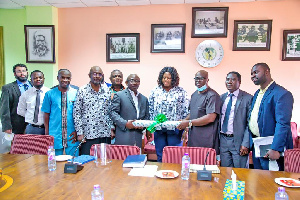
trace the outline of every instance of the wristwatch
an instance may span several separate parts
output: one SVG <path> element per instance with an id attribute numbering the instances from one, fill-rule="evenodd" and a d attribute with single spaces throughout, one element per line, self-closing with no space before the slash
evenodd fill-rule
<path id="1" fill-rule="evenodd" d="M 192 120 L 189 120 L 189 128 L 193 127 L 192 126 Z"/>

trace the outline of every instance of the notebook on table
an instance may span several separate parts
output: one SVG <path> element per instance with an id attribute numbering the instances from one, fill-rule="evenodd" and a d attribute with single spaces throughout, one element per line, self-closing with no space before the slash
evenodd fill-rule
<path id="1" fill-rule="evenodd" d="M 81 165 L 91 161 L 95 160 L 95 157 L 94 156 L 86 155 L 81 155 L 79 156 L 74 158 L 74 163 Z M 72 159 L 69 159 L 68 162 L 72 162 Z"/>
<path id="2" fill-rule="evenodd" d="M 142 155 L 132 155 L 126 156 L 128 157 L 124 160 L 123 164 L 123 167 L 144 167 L 147 160 L 147 156 L 144 154 Z"/>

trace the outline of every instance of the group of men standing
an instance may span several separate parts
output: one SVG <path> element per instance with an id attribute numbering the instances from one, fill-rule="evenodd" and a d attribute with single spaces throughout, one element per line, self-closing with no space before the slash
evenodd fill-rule
<path id="1" fill-rule="evenodd" d="M 57 155 L 66 154 L 73 154 L 80 141 L 85 140 L 82 146 L 81 154 L 89 154 L 92 144 L 111 143 L 111 139 L 115 137 L 115 144 L 132 145 L 142 146 L 143 127 L 136 127 L 132 124 L 133 120 L 149 120 L 149 106 L 148 99 L 137 91 L 140 85 L 140 78 L 135 74 L 130 74 L 125 81 L 127 88 L 122 85 L 123 75 L 119 70 L 112 71 L 110 78 L 112 84 L 109 88 L 104 82 L 104 75 L 102 69 L 97 66 L 92 67 L 89 72 L 90 82 L 78 89 L 70 85 L 71 77 L 71 72 L 66 69 L 59 70 L 57 78 L 59 85 L 50 90 L 44 86 L 44 74 L 38 70 L 31 72 L 31 83 L 27 80 L 28 74 L 27 67 L 22 64 L 16 64 L 13 69 L 16 81 L 3 86 L 0 107 L 0 113 L 3 131 L 9 134 L 13 133 L 18 134 L 26 133 L 31 134 L 48 134 L 54 136 L 54 146 Z M 237 72 L 228 72 L 224 83 L 228 91 L 220 96 L 217 92 L 208 86 L 208 72 L 201 70 L 195 74 L 195 85 L 198 89 L 192 94 L 189 107 L 190 113 L 176 128 L 180 130 L 185 130 L 185 134 L 188 133 L 188 146 L 205 147 L 215 148 L 221 159 L 221 166 L 230 167 L 247 167 L 248 154 L 252 149 L 254 168 L 269 170 L 269 160 L 277 160 L 279 170 L 283 170 L 283 158 L 280 154 L 293 146 L 290 124 L 293 106 L 293 97 L 291 93 L 274 82 L 271 75 L 269 66 L 265 63 L 258 63 L 251 68 L 251 78 L 255 85 L 259 85 L 260 89 L 253 96 L 240 89 L 241 75 Z M 256 156 L 253 146 L 253 138 L 274 136 L 271 147 L 263 157 Z M 147 138 L 151 133 L 147 132 Z"/>

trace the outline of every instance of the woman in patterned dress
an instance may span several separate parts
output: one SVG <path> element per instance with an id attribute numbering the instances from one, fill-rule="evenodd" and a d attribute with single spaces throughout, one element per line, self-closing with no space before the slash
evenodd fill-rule
<path id="1" fill-rule="evenodd" d="M 183 88 L 179 87 L 179 76 L 176 69 L 173 67 L 164 67 L 160 72 L 157 80 L 158 86 L 153 89 L 149 97 L 149 106 L 150 120 L 154 120 L 155 116 L 159 114 L 165 114 L 169 122 L 170 121 L 178 121 L 185 118 L 188 114 L 189 99 L 188 98 L 187 93 Z M 163 128 L 160 130 L 159 126 L 154 134 L 154 139 L 157 157 L 157 162 L 162 162 L 162 151 L 165 146 L 182 146 L 181 136 L 183 131 L 174 128 Z"/>

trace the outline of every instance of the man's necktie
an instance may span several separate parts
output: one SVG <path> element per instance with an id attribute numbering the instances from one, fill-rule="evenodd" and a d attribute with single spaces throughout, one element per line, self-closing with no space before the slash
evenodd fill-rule
<path id="1" fill-rule="evenodd" d="M 227 106 L 223 122 L 222 128 L 222 132 L 225 133 L 227 132 L 228 126 L 228 122 L 231 109 L 232 105 L 232 98 L 233 94 L 232 93 L 228 96 L 230 96 L 230 99 L 227 105 Z"/>
<path id="2" fill-rule="evenodd" d="M 35 107 L 34 116 L 33 122 L 36 123 L 38 122 L 39 106 L 40 106 L 40 90 L 36 90 L 37 93 L 36 98 L 36 103 Z"/>
<path id="3" fill-rule="evenodd" d="M 24 90 L 27 91 L 29 87 L 27 84 L 23 84 Z"/>

